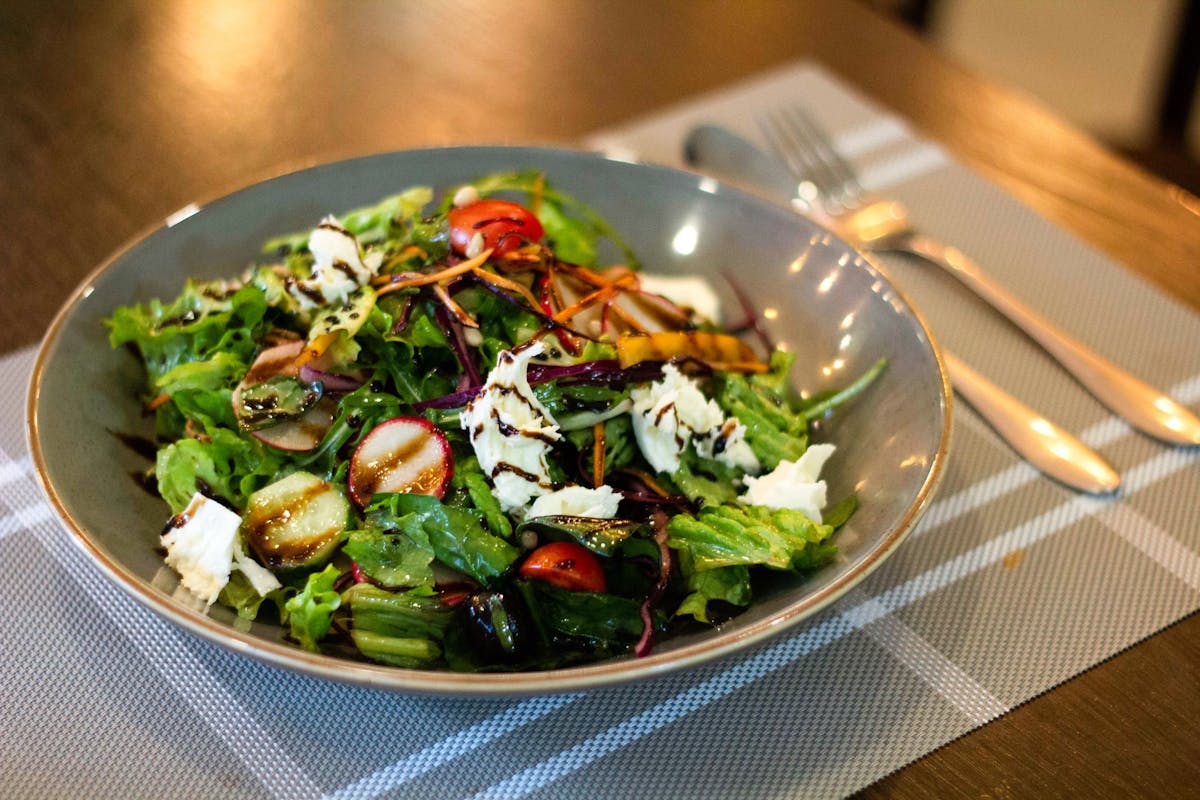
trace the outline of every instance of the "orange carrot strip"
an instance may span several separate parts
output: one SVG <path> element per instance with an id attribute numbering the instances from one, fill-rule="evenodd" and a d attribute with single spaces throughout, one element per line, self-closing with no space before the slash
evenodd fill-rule
<path id="1" fill-rule="evenodd" d="M 558 267 L 563 271 L 579 279 L 584 282 L 596 287 L 602 287 L 610 285 L 611 281 L 607 280 L 598 273 L 588 268 L 566 262 L 558 262 Z"/>
<path id="2" fill-rule="evenodd" d="M 479 329 L 479 324 L 452 298 L 444 286 L 436 283 L 433 287 L 433 292 L 451 314 L 462 324 L 467 327 Z"/>
<path id="3" fill-rule="evenodd" d="M 147 412 L 153 411 L 171 400 L 170 394 L 163 393 L 155 397 L 148 402 L 145 408 Z"/>
<path id="4" fill-rule="evenodd" d="M 499 288 L 518 293 L 528 302 L 535 311 L 539 311 L 541 307 L 537 299 L 527 287 L 511 280 L 477 267 L 471 271 L 480 279 Z"/>
<path id="5" fill-rule="evenodd" d="M 608 297 L 617 291 L 612 287 L 608 286 L 593 291 L 555 314 L 552 319 L 556 322 L 563 323 L 595 303 Z"/>
<path id="6" fill-rule="evenodd" d="M 411 286 L 420 286 L 440 282 L 464 274 L 473 270 L 486 262 L 492 253 L 492 249 L 487 249 L 475 257 L 437 272 L 424 274 L 419 276 L 388 283 L 377 290 L 377 296 Z"/>
<path id="7" fill-rule="evenodd" d="M 598 487 L 602 485 L 604 481 L 605 451 L 605 422 L 597 422 L 594 427 L 593 473 L 593 486 Z"/>

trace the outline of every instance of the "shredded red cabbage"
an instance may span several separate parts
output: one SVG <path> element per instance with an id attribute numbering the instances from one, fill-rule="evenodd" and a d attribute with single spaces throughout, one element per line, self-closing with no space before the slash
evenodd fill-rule
<path id="1" fill-rule="evenodd" d="M 352 377 L 317 369 L 306 363 L 300 367 L 298 375 L 300 380 L 308 383 L 321 382 L 325 391 L 335 393 L 351 392 L 361 387 L 362 382 Z"/>
<path id="2" fill-rule="evenodd" d="M 457 390 L 477 389 L 482 383 L 482 379 L 464 335 L 462 324 L 451 317 L 445 306 L 439 304 L 435 310 L 435 318 L 444 335 L 448 338 L 455 356 L 463 370 L 463 375 Z"/>
<path id="3" fill-rule="evenodd" d="M 768 353 L 774 352 L 776 348 L 774 343 L 754 308 L 748 296 L 740 285 L 728 271 L 722 271 L 721 275 L 732 290 L 746 318 L 742 324 L 737 326 L 729 326 L 729 330 L 736 333 L 743 329 L 752 330 Z"/>
<path id="4" fill-rule="evenodd" d="M 652 611 L 656 604 L 660 601 L 668 586 L 672 567 L 672 557 L 668 546 L 667 519 L 666 514 L 660 509 L 655 509 L 651 521 L 654 531 L 654 540 L 658 544 L 660 553 L 660 565 L 659 576 L 654 588 L 640 606 L 639 615 L 643 624 L 643 631 L 634 647 L 634 653 L 639 658 L 649 655 L 653 646 L 654 632 Z"/>

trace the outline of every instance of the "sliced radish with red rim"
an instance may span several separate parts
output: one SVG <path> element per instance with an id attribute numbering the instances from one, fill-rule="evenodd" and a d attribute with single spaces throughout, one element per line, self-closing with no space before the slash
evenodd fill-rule
<path id="1" fill-rule="evenodd" d="M 360 507 L 365 507 L 374 495 L 380 493 L 406 493 L 432 495 L 441 499 L 454 472 L 450 445 L 440 430 L 426 419 L 419 417 L 397 417 L 379 424 L 368 433 L 358 445 L 350 461 L 348 480 L 351 496 Z"/>

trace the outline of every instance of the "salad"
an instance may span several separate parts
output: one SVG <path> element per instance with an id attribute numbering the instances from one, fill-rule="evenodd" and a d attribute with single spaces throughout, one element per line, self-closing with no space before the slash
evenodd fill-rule
<path id="1" fill-rule="evenodd" d="M 540 172 L 491 174 L 436 198 L 432 187 L 419 186 L 265 244 L 258 260 L 235 279 L 187 282 L 178 298 L 118 308 L 107 321 L 111 345 L 134 349 L 146 368 L 145 409 L 154 416 L 156 456 L 144 478 L 171 509 L 160 541 L 168 563 L 202 603 L 226 605 L 242 618 L 278 622 L 291 640 L 306 649 L 403 667 L 479 671 L 550 669 L 632 653 L 640 657 L 678 629 L 719 624 L 753 603 L 756 587 L 774 573 L 813 570 L 835 558 L 834 534 L 856 508 L 853 495 L 828 502 L 820 471 L 835 447 L 809 443 L 810 424 L 865 389 L 884 367 L 882 361 L 843 390 L 799 401 L 787 387 L 793 355 L 762 336 L 744 302 L 739 323 L 723 326 L 717 295 L 706 281 L 645 273 L 618 234 L 590 208 L 553 187 Z"/>

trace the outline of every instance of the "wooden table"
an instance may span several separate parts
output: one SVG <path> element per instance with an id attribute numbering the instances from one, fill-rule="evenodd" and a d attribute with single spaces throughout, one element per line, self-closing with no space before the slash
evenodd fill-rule
<path id="1" fill-rule="evenodd" d="M 562 142 L 797 58 L 821 61 L 1045 215 L 1200 310 L 1200 200 L 1138 170 L 1027 99 L 954 66 L 909 33 L 851 2 L 675 2 L 555 0 L 477 4 L 449 0 L 379 4 L 201 2 L 27 3 L 5 0 L 0 6 L 0 215 L 5 232 L 0 261 L 7 294 L 0 306 L 0 353 L 34 343 L 74 284 L 123 242 L 190 201 L 207 199 L 282 166 L 417 145 L 494 142 Z M 864 796 L 1179 796 L 1200 787 L 1200 616 L 1194 616 L 867 789 Z"/>

